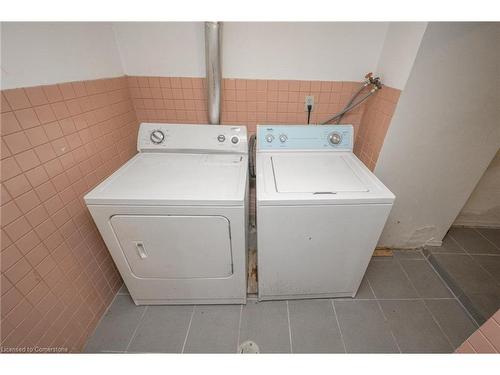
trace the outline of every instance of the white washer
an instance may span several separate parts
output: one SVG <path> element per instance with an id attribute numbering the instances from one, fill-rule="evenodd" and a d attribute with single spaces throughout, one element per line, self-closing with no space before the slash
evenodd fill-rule
<path id="1" fill-rule="evenodd" d="M 258 295 L 260 300 L 337 297 L 354 297 L 357 291 L 393 204 L 395 197 L 353 153 L 353 129 L 351 125 L 326 126 L 302 125 L 283 126 L 259 125 L 257 129 L 257 149 L 256 164 L 257 186 L 257 219 Z"/>
<path id="2" fill-rule="evenodd" d="M 100 232 L 133 299 L 136 304 L 242 304 L 246 302 L 246 243 L 248 184 L 247 128 L 240 126 L 184 125 L 145 123 L 140 126 L 138 138 L 138 154 L 85 196 L 85 201 Z"/>

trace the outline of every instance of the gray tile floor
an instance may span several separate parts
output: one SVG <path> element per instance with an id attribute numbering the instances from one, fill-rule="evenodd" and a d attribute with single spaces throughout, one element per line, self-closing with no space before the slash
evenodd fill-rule
<path id="1" fill-rule="evenodd" d="M 86 352 L 232 353 L 237 352 L 238 345 L 248 340 L 255 341 L 263 353 L 449 353 L 458 347 L 478 326 L 420 251 L 395 251 L 394 256 L 385 258 L 373 258 L 355 299 L 333 299 L 258 302 L 250 297 L 246 305 L 186 306 L 135 306 L 124 287 L 119 293 L 87 344 Z"/>
<path id="2" fill-rule="evenodd" d="M 452 227 L 443 241 L 443 247 L 426 247 L 423 252 L 461 302 L 479 324 L 481 324 L 500 308 L 500 229 L 465 228 L 459 227 Z"/>

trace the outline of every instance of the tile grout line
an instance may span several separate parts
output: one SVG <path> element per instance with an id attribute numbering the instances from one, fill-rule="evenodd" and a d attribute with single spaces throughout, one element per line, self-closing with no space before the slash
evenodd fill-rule
<path id="1" fill-rule="evenodd" d="M 462 302 L 457 296 L 453 290 L 439 273 L 434 266 L 428 259 L 429 258 L 425 258 L 425 259 L 427 263 L 450 292 L 454 298 L 451 298 L 454 300 L 460 305 L 478 329 L 479 325 L 477 321 L 476 320 L 465 307 Z M 430 300 L 434 300 L 432 299 L 427 299 Z"/>
<path id="2" fill-rule="evenodd" d="M 424 257 L 424 260 L 429 267 L 430 267 L 453 297 L 454 298 L 443 298 L 446 299 L 453 299 L 458 300 L 458 298 L 452 289 L 444 279 L 439 273 L 428 259 L 427 257 Z M 433 298 L 427 298 L 427 300 L 433 300 Z"/>
<path id="3" fill-rule="evenodd" d="M 100 324 L 103 320 L 105 316 L 115 301 L 119 294 L 118 292 L 117 292 L 111 301 L 106 309 L 102 314 L 99 320 L 94 328 L 92 333 L 91 334 L 87 336 L 87 339 L 84 346 L 82 351 L 85 352 L 86 345 L 87 345 L 90 340 L 95 334 Z"/>
<path id="4" fill-rule="evenodd" d="M 449 236 L 455 244 L 457 244 L 459 248 L 463 250 L 465 254 L 469 255 L 468 251 L 466 250 L 464 246 L 461 245 L 457 239 L 455 239 L 451 233 L 447 232 L 447 236 L 448 234 Z"/>
<path id="5" fill-rule="evenodd" d="M 453 351 L 455 349 L 453 344 L 448 336 L 444 331 L 440 323 L 439 323 L 434 315 L 429 308 L 424 298 L 423 297 L 422 301 L 426 310 L 430 315 L 435 324 L 436 324 L 450 346 Z M 398 263 L 408 279 L 410 283 L 420 297 L 420 294 L 409 276 L 407 272 L 399 261 L 400 260 L 396 260 L 397 264 Z"/>
<path id="6" fill-rule="evenodd" d="M 411 286 L 415 292 L 416 296 L 420 298 L 419 299 L 423 300 L 424 299 L 420 294 L 412 281 L 409 275 L 401 263 L 398 259 L 394 259 L 394 260 L 400 268 L 404 274 Z"/>
<path id="7" fill-rule="evenodd" d="M 187 330 L 183 345 L 181 351 L 181 353 L 184 353 L 186 342 L 187 344 L 187 341 L 191 326 L 194 315 L 196 309 L 196 305 L 194 305 L 192 310 L 190 319 Z"/>
<path id="8" fill-rule="evenodd" d="M 470 255 L 464 252 L 443 251 L 440 251 L 430 250 L 429 253 L 434 255 L 435 254 L 442 255 L 440 254 L 447 255 Z M 474 253 L 473 255 L 481 256 L 485 256 L 500 257 L 500 254 L 496 254 L 480 253 Z M 418 259 L 413 259 L 416 260 Z"/>
<path id="9" fill-rule="evenodd" d="M 489 239 L 478 230 L 477 229 L 476 227 L 472 227 L 472 229 L 476 232 L 482 237 L 489 242 L 492 246 L 498 250 L 500 250 L 500 249 L 494 242 Z"/>
<path id="10" fill-rule="evenodd" d="M 137 325 L 134 330 L 129 341 L 125 350 L 125 352 L 128 352 L 129 349 L 131 344 L 137 333 L 139 327 L 149 307 L 149 305 L 146 305 L 144 310 L 143 313 L 142 313 Z"/>
<path id="11" fill-rule="evenodd" d="M 392 329 L 392 328 L 386 315 L 381 306 L 380 302 L 377 298 L 374 290 L 372 287 L 368 277 L 366 277 L 366 282 L 367 280 L 368 285 L 374 296 L 375 300 L 384 319 L 387 323 L 392 337 L 395 344 L 400 354 L 401 353 L 402 353 L 401 349 Z"/>
<path id="12" fill-rule="evenodd" d="M 238 330 L 236 348 L 236 353 L 240 352 L 239 351 L 240 342 L 241 336 L 241 329 L 242 315 L 243 305 L 240 305 L 240 312 L 239 317 Z"/>
<path id="13" fill-rule="evenodd" d="M 461 247 L 472 260 L 472 261 L 480 267 L 487 275 L 491 277 L 497 286 L 500 286 L 500 282 L 497 281 L 495 277 L 475 259 L 474 259 L 473 255 L 488 255 L 490 254 L 473 254 L 469 253 L 465 247 L 461 243 L 460 245 L 459 241 L 454 238 L 453 237 L 451 234 L 449 234 L 452 239 Z M 471 228 L 474 230 L 475 232 L 475 228 Z"/>
<path id="14" fill-rule="evenodd" d="M 498 286 L 499 285 L 500 287 L 500 281 L 499 283 L 493 274 L 492 274 L 485 268 L 472 256 L 471 257 L 487 274 L 494 279 Z M 499 248 L 491 241 L 486 237 L 479 232 L 476 228 L 472 228 L 473 230 L 490 243 L 494 246 L 495 250 Z M 495 254 L 473 254 L 483 256 L 485 255 L 490 256 L 495 256 Z M 496 254 L 496 256 L 499 256 L 500 254 Z"/>
<path id="15" fill-rule="evenodd" d="M 479 328 L 478 330 L 479 332 L 483 337 L 490 345 L 492 348 L 496 349 L 496 345 L 492 342 L 490 337 L 492 336 L 487 336 L 484 331 L 483 331 Z"/>
<path id="16" fill-rule="evenodd" d="M 494 281 L 497 286 L 500 286 L 500 282 L 498 281 L 497 280 L 494 275 L 491 274 L 487 269 L 483 267 L 483 265 L 478 262 L 473 256 L 470 256 L 473 261 Z M 475 255 L 477 255 L 476 253 Z"/>
<path id="17" fill-rule="evenodd" d="M 452 297 L 432 297 L 426 298 L 420 297 L 417 297 L 413 298 L 357 298 L 353 299 L 345 298 L 335 298 L 336 301 L 372 301 L 376 299 L 376 300 L 383 301 L 416 301 L 425 300 L 452 300 L 456 298 Z"/>
<path id="18" fill-rule="evenodd" d="M 455 240 L 455 242 L 472 260 L 475 263 L 489 276 L 492 277 L 496 284 L 500 285 L 500 283 L 496 281 L 495 277 L 490 274 L 487 269 L 483 267 L 483 265 L 476 260 L 474 258 L 461 243 L 456 240 L 450 233 L 449 235 L 454 242 Z M 488 254 L 473 254 L 476 255 L 490 255 Z M 475 228 L 471 228 L 474 229 L 475 232 Z"/>
<path id="19" fill-rule="evenodd" d="M 341 340 L 344 349 L 344 353 L 347 353 L 345 342 L 340 324 L 337 313 L 336 312 L 335 303 L 333 299 L 330 299 L 336 321 L 338 326 Z"/>
<path id="20" fill-rule="evenodd" d="M 287 309 L 287 317 L 288 321 L 289 335 L 290 348 L 290 352 L 293 353 L 292 335 L 291 330 L 290 316 L 289 309 L 289 302 L 287 299 L 286 303 Z"/>

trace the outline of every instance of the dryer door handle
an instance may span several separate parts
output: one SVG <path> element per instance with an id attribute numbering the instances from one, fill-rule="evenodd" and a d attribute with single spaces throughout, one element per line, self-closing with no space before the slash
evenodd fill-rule
<path id="1" fill-rule="evenodd" d="M 148 257 L 148 256 L 145 250 L 144 245 L 142 242 L 137 242 L 135 243 L 138 254 L 141 259 L 144 259 Z"/>

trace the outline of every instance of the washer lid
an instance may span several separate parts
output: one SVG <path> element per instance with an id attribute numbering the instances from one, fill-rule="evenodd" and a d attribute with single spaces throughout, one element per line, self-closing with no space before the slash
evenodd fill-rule
<path id="1" fill-rule="evenodd" d="M 282 193 L 308 193 L 319 194 L 345 192 L 367 192 L 369 189 L 366 184 L 362 182 L 356 172 L 348 163 L 345 156 L 341 154 L 332 153 L 326 155 L 310 154 L 305 154 L 298 158 L 296 156 L 288 154 L 276 154 L 271 157 L 276 187 L 276 191 Z"/>
<path id="2" fill-rule="evenodd" d="M 272 206 L 283 205 L 287 206 L 294 205 L 365 204 L 393 204 L 395 197 L 378 179 L 352 152 L 330 151 L 274 151 L 270 152 L 257 152 L 256 162 L 257 182 L 257 206 L 268 205 Z"/>
<path id="3" fill-rule="evenodd" d="M 139 153 L 85 196 L 86 204 L 162 205 L 243 205 L 247 176 L 247 155 L 235 154 L 197 154 L 175 153 Z"/>

